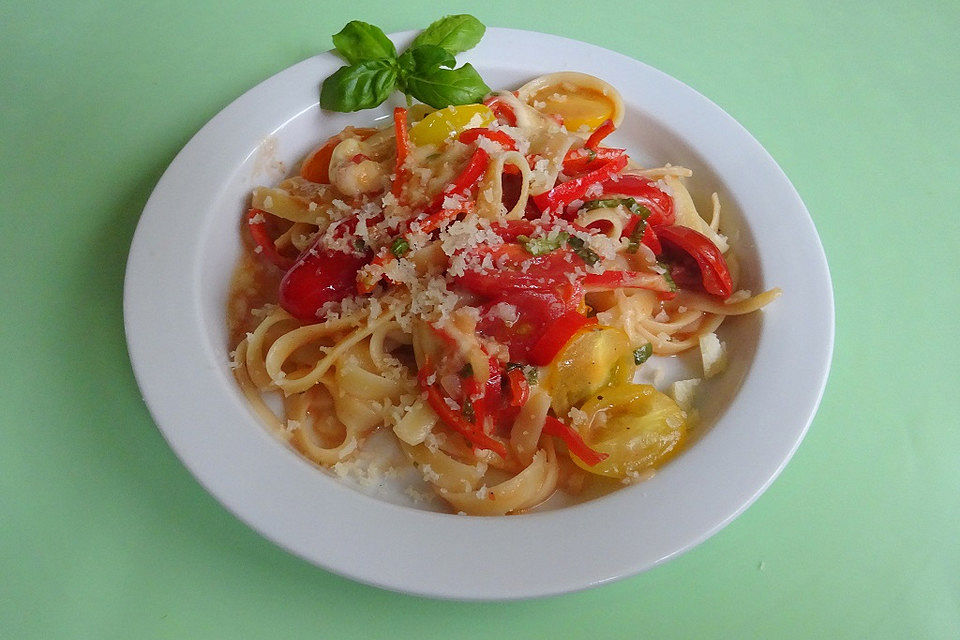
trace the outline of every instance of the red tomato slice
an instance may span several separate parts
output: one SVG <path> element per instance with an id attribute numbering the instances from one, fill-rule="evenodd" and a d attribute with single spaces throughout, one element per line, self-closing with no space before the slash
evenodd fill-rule
<path id="1" fill-rule="evenodd" d="M 300 320 L 314 322 L 322 320 L 318 315 L 320 308 L 328 302 L 338 302 L 349 296 L 357 294 L 357 272 L 371 260 L 372 254 L 368 249 L 359 255 L 330 249 L 323 245 L 324 236 L 320 235 L 297 259 L 281 280 L 279 292 L 279 302 L 281 307 Z M 337 238 L 355 234 L 357 221 L 356 217 L 343 221 L 334 233 Z"/>
<path id="2" fill-rule="evenodd" d="M 507 242 L 503 245 L 482 248 L 477 251 L 489 254 L 498 268 L 485 272 L 469 270 L 457 279 L 457 285 L 484 299 L 478 332 L 507 346 L 512 361 L 528 362 L 531 351 L 543 334 L 544 330 L 559 318 L 581 306 L 584 294 L 583 286 L 579 279 L 571 280 L 569 275 L 584 264 L 581 258 L 569 251 L 560 249 L 538 256 L 531 255 L 523 246 L 515 241 L 518 236 L 535 232 L 531 222 L 520 220 L 502 224 L 498 231 Z M 501 303 L 512 305 L 517 311 L 517 320 L 509 326 L 503 318 L 490 313 L 491 309 Z"/>
<path id="3" fill-rule="evenodd" d="M 315 245 L 302 254 L 281 280 L 279 292 L 279 305 L 296 318 L 308 322 L 317 322 L 323 319 L 318 316 L 320 308 L 328 302 L 334 301 L 338 302 L 357 293 L 356 283 L 357 273 L 369 260 L 369 255 L 359 256 L 320 248 Z"/>
<path id="4" fill-rule="evenodd" d="M 671 273 L 675 283 L 685 288 L 700 289 L 725 299 L 733 294 L 733 284 L 731 275 L 722 253 L 709 238 L 690 228 L 678 225 L 658 227 L 655 230 L 661 242 L 665 256 L 672 265 Z"/>
<path id="5" fill-rule="evenodd" d="M 494 298 L 482 307 L 482 317 L 476 328 L 479 333 L 508 347 L 511 362 L 529 362 L 530 352 L 539 341 L 544 329 L 571 309 L 552 292 L 527 290 L 515 290 L 502 297 Z M 490 309 L 497 304 L 506 302 L 517 309 L 518 320 L 509 327 L 503 319 L 490 313 Z"/>

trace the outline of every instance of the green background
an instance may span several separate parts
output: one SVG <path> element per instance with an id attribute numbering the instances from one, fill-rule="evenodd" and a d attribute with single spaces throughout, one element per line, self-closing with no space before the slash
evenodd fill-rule
<path id="1" fill-rule="evenodd" d="M 410 8 L 382 0 L 348 3 L 258 2 L 216 3 L 99 1 L 6 4 L 0 11 L 0 207 L 3 278 L 0 293 L 0 638 L 512 637 L 956 638 L 960 633 L 960 421 L 957 417 L 959 200 L 960 196 L 960 4 L 954 2 L 661 3 L 509 1 Z M 649 63 L 700 90 L 744 124 L 774 156 L 797 187 L 818 226 L 831 266 L 838 310 L 834 365 L 821 408 L 808 436 L 779 480 L 739 519 L 698 548 L 651 572 L 586 592 L 532 601 L 498 604 L 440 602 L 390 593 L 338 578 L 283 552 L 237 521 L 198 485 L 168 449 L 143 405 L 127 359 L 122 326 L 122 283 L 126 255 L 142 206 L 167 164 L 203 123 L 246 89 L 297 61 L 331 47 L 330 35 L 352 18 L 369 20 L 388 32 L 422 27 L 441 14 L 469 11 L 489 25 L 534 29 L 596 43 Z"/>

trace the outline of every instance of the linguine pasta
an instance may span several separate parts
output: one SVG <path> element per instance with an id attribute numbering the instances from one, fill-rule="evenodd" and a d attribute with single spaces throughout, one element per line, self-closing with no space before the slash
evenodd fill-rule
<path id="1" fill-rule="evenodd" d="M 777 289 L 754 295 L 738 289 L 738 266 L 722 230 L 720 202 L 714 194 L 709 222 L 700 216 L 683 182 L 693 174 L 683 167 L 640 168 L 625 151 L 602 144 L 623 118 L 623 104 L 615 89 L 598 78 L 567 72 L 540 77 L 516 91 L 492 93 L 483 103 L 433 110 L 420 105 L 395 111 L 393 125 L 381 129 L 347 127 L 304 159 L 298 175 L 254 190 L 246 220 L 245 251 L 236 267 L 227 311 L 235 378 L 259 418 L 306 458 L 327 469 L 355 458 L 373 432 L 389 432 L 425 482 L 454 512 L 476 515 L 516 514 L 533 509 L 559 491 L 587 496 L 648 476 L 681 449 L 689 433 L 690 399 L 631 382 L 647 357 L 701 350 L 706 376 L 718 373 L 727 354 L 714 333 L 727 316 L 753 313 L 780 295 Z"/>

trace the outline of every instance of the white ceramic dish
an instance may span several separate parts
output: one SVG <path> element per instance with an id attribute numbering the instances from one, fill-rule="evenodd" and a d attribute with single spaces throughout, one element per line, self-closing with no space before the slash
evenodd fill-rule
<path id="1" fill-rule="evenodd" d="M 582 505 L 515 517 L 476 518 L 430 512 L 362 494 L 309 464 L 263 428 L 248 408 L 229 371 L 224 310 L 229 277 L 240 248 L 239 221 L 252 186 L 273 182 L 317 143 L 345 126 L 388 114 L 390 105 L 362 114 L 324 114 L 317 105 L 319 82 L 343 63 L 331 53 L 316 56 L 275 75 L 244 94 L 202 128 L 171 163 L 145 207 L 130 251 L 125 284 L 125 326 L 135 374 L 151 413 L 172 448 L 204 487 L 239 518 L 279 545 L 317 565 L 365 583 L 420 595 L 464 599 L 513 599 L 574 591 L 630 575 L 657 565 L 706 539 L 750 505 L 779 473 L 798 446 L 816 411 L 827 377 L 833 344 L 833 299 L 827 263 L 813 223 L 791 183 L 756 140 L 720 108 L 680 82 L 640 62 L 595 46 L 544 34 L 490 28 L 479 46 L 458 60 L 473 63 L 492 87 L 512 88 L 539 74 L 568 69 L 600 75 L 622 91 L 628 111 L 618 138 L 640 162 L 684 164 L 696 172 L 691 184 L 696 199 L 717 190 L 726 206 L 726 227 L 748 275 L 743 286 L 757 291 L 779 285 L 786 293 L 760 314 L 728 321 L 723 330 L 732 355 L 729 370 L 701 394 L 704 425 L 698 440 L 650 480 Z M 391 36 L 404 46 L 413 33 Z"/>

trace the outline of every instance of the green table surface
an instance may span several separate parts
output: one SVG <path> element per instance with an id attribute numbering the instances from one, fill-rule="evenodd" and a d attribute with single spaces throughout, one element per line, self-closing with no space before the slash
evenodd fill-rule
<path id="1" fill-rule="evenodd" d="M 262 2 L 212 3 L 103 1 L 6 3 L 0 11 L 0 219 L 3 239 L 0 346 L 0 638 L 514 637 L 953 638 L 960 636 L 960 424 L 957 415 L 960 159 L 960 4 L 953 2 L 642 3 L 518 1 L 406 6 L 382 0 L 347 3 Z M 792 462 L 767 492 L 734 523 L 691 552 L 644 574 L 581 593 L 514 603 L 459 603 L 421 599 L 379 590 L 332 575 L 282 551 L 235 519 L 198 485 L 165 444 L 142 401 L 127 358 L 122 321 L 122 284 L 127 250 L 144 203 L 167 164 L 200 126 L 243 91 L 295 62 L 332 47 L 330 36 L 351 18 L 374 22 L 389 32 L 422 27 L 441 14 L 471 11 L 489 25 L 534 29 L 596 43 L 652 64 L 704 93 L 746 126 L 774 156 L 801 193 L 820 232 L 832 271 L 836 300 L 837 338 L 832 372 L 818 415 Z"/>

